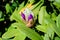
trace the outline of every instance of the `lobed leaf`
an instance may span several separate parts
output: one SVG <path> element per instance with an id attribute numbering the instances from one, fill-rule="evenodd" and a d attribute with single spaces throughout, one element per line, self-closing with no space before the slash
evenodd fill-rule
<path id="1" fill-rule="evenodd" d="M 26 34 L 27 37 L 33 40 L 43 40 L 41 36 L 31 29 L 26 27 L 25 25 L 21 23 L 22 24 L 15 23 L 17 24 L 13 24 L 15 25 L 25 34 Z"/>

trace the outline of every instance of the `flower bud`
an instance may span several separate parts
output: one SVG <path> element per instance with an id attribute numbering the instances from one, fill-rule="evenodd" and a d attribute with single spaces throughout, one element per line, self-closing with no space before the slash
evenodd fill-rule
<path id="1" fill-rule="evenodd" d="M 34 23 L 34 15 L 32 11 L 30 9 L 26 8 L 23 12 L 20 12 L 22 20 L 23 20 L 27 27 L 32 27 Z"/>

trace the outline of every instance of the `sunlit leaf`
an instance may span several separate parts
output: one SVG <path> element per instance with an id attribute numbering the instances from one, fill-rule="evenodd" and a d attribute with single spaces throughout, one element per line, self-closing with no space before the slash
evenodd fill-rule
<path id="1" fill-rule="evenodd" d="M 6 4 L 5 9 L 6 7 L 6 12 L 9 13 L 9 12 L 12 13 L 12 9 L 10 5 L 8 4 Z"/>
<path id="2" fill-rule="evenodd" d="M 13 40 L 25 40 L 26 36 L 22 34 L 20 34 L 16 36 Z"/>
<path id="3" fill-rule="evenodd" d="M 47 26 L 39 25 L 36 26 L 37 30 L 41 31 L 45 33 L 47 32 Z"/>
<path id="4" fill-rule="evenodd" d="M 48 34 L 45 34 L 44 39 L 45 40 L 50 40 Z"/>
<path id="5" fill-rule="evenodd" d="M 44 25 L 46 26 L 42 25 L 38 25 L 36 26 L 37 30 L 44 32 L 44 33 L 49 34 L 47 35 L 53 39 L 54 35 L 54 33 L 50 26 Z"/>
<path id="6" fill-rule="evenodd" d="M 56 26 L 56 22 L 55 24 L 53 21 L 51 25 L 54 26 L 52 28 L 60 38 L 60 22 L 59 24 L 60 20 L 60 14 L 57 18 L 57 22 L 56 20 L 57 24 Z"/>
<path id="7" fill-rule="evenodd" d="M 54 35 L 54 31 L 52 30 L 50 22 L 51 23 L 52 22 L 49 14 L 47 13 L 46 8 L 44 5 L 43 7 L 41 7 L 38 17 L 38 20 L 41 25 L 36 27 L 37 29 L 38 30 L 43 32 L 47 34 L 48 34 L 49 37 L 53 39 Z M 52 25 L 52 27 L 53 27 L 53 26 Z"/>
<path id="8" fill-rule="evenodd" d="M 41 8 L 38 15 L 38 20 L 40 24 L 44 24 L 44 22 L 48 24 L 48 20 L 50 19 L 50 15 L 46 12 L 46 6 L 45 6 L 41 7 Z M 46 21 L 46 19 L 47 19 L 47 20 Z"/>
<path id="9" fill-rule="evenodd" d="M 50 27 L 53 29 L 56 34 L 60 37 L 60 28 L 58 27 L 57 26 L 55 22 L 54 23 L 52 19 L 50 24 L 52 25 Z"/>
<path id="10" fill-rule="evenodd" d="M 28 28 L 24 25 L 21 23 L 22 24 L 15 23 L 14 25 L 18 27 L 23 33 L 27 35 L 27 37 L 33 40 L 43 40 L 42 37 L 33 30 L 29 28 Z"/>
<path id="11" fill-rule="evenodd" d="M 26 38 L 26 35 L 18 29 L 15 29 L 12 27 L 11 26 L 7 32 L 3 34 L 2 38 L 5 38 L 6 39 L 14 37 L 14 40 L 15 40 L 19 39 L 20 40 L 20 39 L 23 40 Z M 11 30 L 11 28 L 12 28 L 12 29 Z M 17 39 L 16 38 L 17 36 Z"/>

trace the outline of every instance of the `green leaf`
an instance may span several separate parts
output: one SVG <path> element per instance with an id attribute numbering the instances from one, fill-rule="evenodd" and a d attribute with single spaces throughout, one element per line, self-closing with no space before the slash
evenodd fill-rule
<path id="1" fill-rule="evenodd" d="M 57 23 L 57 27 L 59 27 L 60 29 L 60 13 L 57 17 L 56 21 Z"/>
<path id="2" fill-rule="evenodd" d="M 0 21 L 3 21 L 4 19 L 3 17 L 2 19 L 2 14 L 3 14 L 1 10 L 0 13 Z"/>
<path id="3" fill-rule="evenodd" d="M 45 33 L 47 33 L 47 26 L 39 25 L 36 26 L 37 30 L 41 31 Z"/>
<path id="4" fill-rule="evenodd" d="M 32 10 L 35 15 L 37 15 L 39 12 L 39 10 L 43 3 L 39 4 L 39 3 L 35 5 L 39 5 L 34 9 Z"/>
<path id="5" fill-rule="evenodd" d="M 60 37 L 60 15 L 57 17 L 57 20 L 56 23 L 53 22 L 50 24 L 53 26 L 52 28 L 55 32 Z M 57 23 L 57 24 L 56 23 Z"/>
<path id="6" fill-rule="evenodd" d="M 55 0 L 55 2 L 60 3 L 60 0 Z"/>
<path id="7" fill-rule="evenodd" d="M 54 32 L 52 28 L 51 29 L 50 25 L 48 25 L 47 32 L 48 36 L 52 39 L 50 40 L 53 40 L 54 36 Z M 53 26 L 52 25 L 52 27 L 53 27 Z"/>
<path id="8" fill-rule="evenodd" d="M 60 28 L 58 28 L 54 26 L 53 28 L 56 34 L 60 37 Z"/>
<path id="9" fill-rule="evenodd" d="M 23 32 L 18 29 L 14 29 L 13 27 L 10 27 L 7 32 L 2 35 L 2 38 L 7 39 L 14 37 L 13 39 L 15 40 L 20 39 L 18 40 L 23 40 L 27 37 L 26 36 Z M 14 26 L 14 25 L 13 24 L 13 26 Z M 11 28 L 12 28 L 12 29 L 11 30 Z"/>
<path id="10" fill-rule="evenodd" d="M 50 20 L 50 16 L 46 11 L 46 6 L 45 6 L 41 7 L 41 8 L 38 15 L 38 20 L 40 24 L 48 24 L 49 20 Z M 46 19 L 47 19 L 47 20 L 46 21 Z"/>
<path id="11" fill-rule="evenodd" d="M 18 27 L 23 33 L 27 35 L 27 37 L 33 40 L 43 40 L 42 37 L 33 30 L 29 28 L 28 28 L 23 24 L 21 23 L 17 24 L 19 23 L 14 23 L 16 24 L 12 24 Z"/>
<path id="12" fill-rule="evenodd" d="M 2 40 L 2 38 L 0 38 L 0 40 Z"/>
<path id="13" fill-rule="evenodd" d="M 0 21 L 3 21 L 4 19 L 5 18 L 0 18 Z"/>
<path id="14" fill-rule="evenodd" d="M 12 14 L 10 18 L 10 20 L 16 20 L 18 22 L 22 22 L 23 23 L 20 13 L 19 13 L 24 6 L 24 2 L 22 2 L 19 6 L 19 7 L 20 8 L 16 9 L 15 10 Z"/>
<path id="15" fill-rule="evenodd" d="M 50 40 L 48 34 L 45 34 L 44 39 L 45 40 Z"/>
<path id="16" fill-rule="evenodd" d="M 2 16 L 2 11 L 0 11 L 0 19 Z"/>
<path id="17" fill-rule="evenodd" d="M 60 3 L 54 2 L 53 3 L 56 7 L 57 8 L 59 9 L 60 7 Z"/>
<path id="18" fill-rule="evenodd" d="M 56 20 L 56 14 L 54 13 L 52 13 L 52 20 Z"/>
<path id="19" fill-rule="evenodd" d="M 27 0 L 31 3 L 34 3 L 36 1 L 34 0 Z"/>
<path id="20" fill-rule="evenodd" d="M 38 25 L 37 24 L 36 29 L 45 33 L 48 34 L 48 35 L 52 40 L 54 36 L 54 33 L 49 24 L 48 26 L 46 25 Z"/>
<path id="21" fill-rule="evenodd" d="M 22 34 L 20 34 L 16 36 L 13 40 L 25 40 L 26 36 Z"/>
<path id="22" fill-rule="evenodd" d="M 17 7 L 17 3 L 15 2 L 13 2 L 12 5 L 13 7 Z"/>
<path id="23" fill-rule="evenodd" d="M 20 13 L 20 11 L 24 6 L 24 2 L 22 2 L 19 6 L 18 10 Z"/>
<path id="24" fill-rule="evenodd" d="M 14 23 L 14 24 L 13 23 L 11 27 L 8 30 L 5 34 L 3 34 L 2 38 L 10 38 L 15 36 L 14 40 L 16 39 L 19 39 L 20 36 L 20 40 L 22 38 L 22 40 L 23 40 L 23 38 L 25 38 L 24 35 L 26 35 L 29 38 L 33 40 L 43 40 L 41 36 L 38 34 L 34 30 L 31 29 L 26 27 L 26 26 L 23 24 L 22 23 Z M 21 35 L 19 36 L 19 35 Z M 16 29 L 17 28 L 17 29 Z M 18 38 L 17 38 L 18 37 Z"/>
<path id="25" fill-rule="evenodd" d="M 32 6 L 36 8 L 33 9 L 32 10 L 35 16 L 36 19 L 39 12 L 40 7 L 44 4 L 43 3 L 39 4 L 41 2 L 39 2 L 34 6 Z M 38 7 L 36 7 L 36 6 L 37 6 Z"/>
<path id="26" fill-rule="evenodd" d="M 60 38 L 59 37 L 55 37 L 55 40 L 60 40 Z"/>
<path id="27" fill-rule="evenodd" d="M 54 32 L 52 28 L 51 29 L 51 24 L 50 23 L 52 22 L 50 16 L 47 12 L 46 10 L 46 6 L 43 6 L 43 8 L 42 6 L 38 15 L 38 20 L 41 25 L 36 27 L 37 29 L 38 30 L 43 32 L 49 35 L 49 36 L 52 40 L 54 36 Z M 53 26 L 52 25 L 52 27 L 53 27 Z"/>
<path id="28" fill-rule="evenodd" d="M 60 28 L 58 27 L 57 27 L 56 23 L 52 20 L 51 19 L 50 26 L 59 37 L 60 37 Z"/>
<path id="29" fill-rule="evenodd" d="M 15 10 L 12 15 L 11 14 L 10 20 L 15 20 L 15 21 L 23 23 L 21 16 L 19 13 L 19 10 L 18 12 L 16 8 Z"/>
<path id="30" fill-rule="evenodd" d="M 38 6 L 41 2 L 40 0 L 39 2 L 33 5 L 32 6 L 31 10 L 33 10 L 38 7 Z"/>
<path id="31" fill-rule="evenodd" d="M 9 13 L 11 12 L 12 14 L 12 9 L 10 5 L 7 3 L 5 7 L 6 8 L 6 12 Z"/>
<path id="32" fill-rule="evenodd" d="M 3 37 L 1 38 L 8 38 L 6 39 L 14 37 L 17 32 L 18 31 L 14 29 L 10 29 L 12 30 L 9 30 L 1 36 Z"/>

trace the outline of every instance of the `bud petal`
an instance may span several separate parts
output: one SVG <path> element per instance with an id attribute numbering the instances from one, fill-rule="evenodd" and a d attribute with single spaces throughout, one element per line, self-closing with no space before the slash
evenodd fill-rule
<path id="1" fill-rule="evenodd" d="M 21 15 L 24 20 L 26 20 L 25 15 L 22 11 L 21 14 Z"/>
<path id="2" fill-rule="evenodd" d="M 31 13 L 28 17 L 28 21 L 31 19 L 33 19 L 33 15 Z"/>

